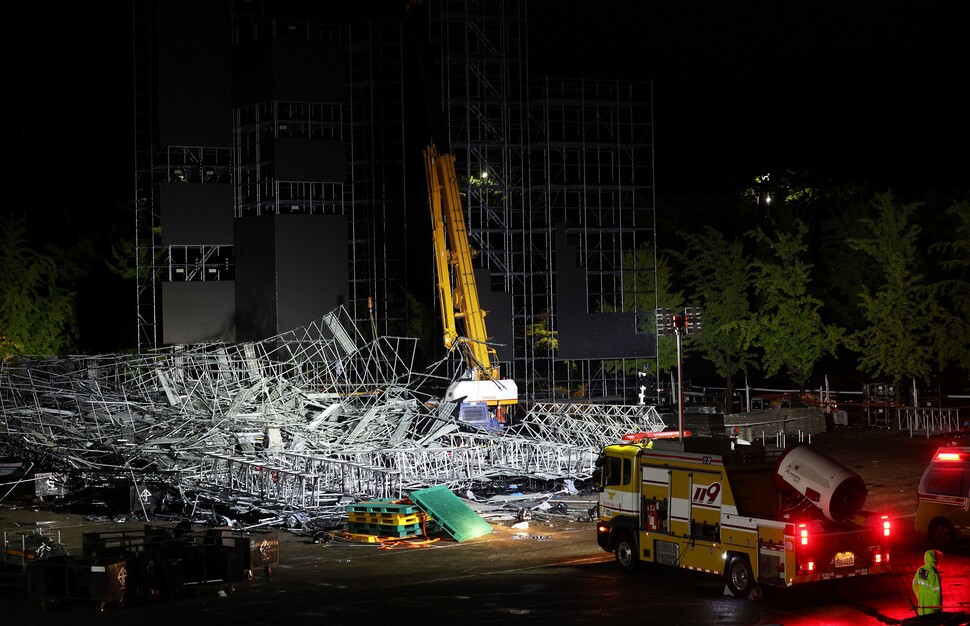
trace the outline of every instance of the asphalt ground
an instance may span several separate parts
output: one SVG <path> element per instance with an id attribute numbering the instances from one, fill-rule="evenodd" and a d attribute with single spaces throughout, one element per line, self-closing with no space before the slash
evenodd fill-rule
<path id="1" fill-rule="evenodd" d="M 447 537 L 382 543 L 357 541 L 337 534 L 320 543 L 304 532 L 273 528 L 277 534 L 279 559 L 268 571 L 254 571 L 254 579 L 225 584 L 219 580 L 183 589 L 176 597 L 159 599 L 141 594 L 128 598 L 124 607 L 109 604 L 98 614 L 99 597 L 44 598 L 28 585 L 25 568 L 7 563 L 0 572 L 0 606 L 6 623 L 60 624 L 79 615 L 106 624 L 238 623 L 243 624 L 354 624 L 448 617 L 468 624 L 503 623 L 512 618 L 521 623 L 598 623 L 606 617 L 624 617 L 639 594 L 660 588 L 667 616 L 658 612 L 656 623 L 765 624 L 901 623 L 913 613 L 903 600 L 926 545 L 911 529 L 916 506 L 915 489 L 923 470 L 938 447 L 968 444 L 965 433 L 913 438 L 906 433 L 860 427 L 839 427 L 810 439 L 813 446 L 858 473 L 868 485 L 867 510 L 891 514 L 899 548 L 894 554 L 893 575 L 859 584 L 860 599 L 789 594 L 782 600 L 769 598 L 762 604 L 721 599 L 718 580 L 655 567 L 634 582 L 622 578 L 609 554 L 597 548 L 593 523 L 571 515 L 547 515 L 517 525 L 514 520 L 492 521 L 492 533 L 460 544 Z M 0 526 L 9 542 L 26 533 L 40 533 L 65 546 L 71 554 L 81 555 L 83 534 L 144 530 L 146 519 L 113 520 L 51 510 L 49 505 L 22 499 L 0 501 Z M 970 605 L 970 551 L 963 549 L 948 561 L 946 601 L 958 606 Z M 621 597 L 619 605 L 604 606 L 589 599 L 592 587 L 601 595 Z M 569 511 L 581 511 L 596 498 L 592 495 L 571 498 Z M 837 611 L 826 603 L 839 601 Z"/>
<path id="2" fill-rule="evenodd" d="M 885 513 L 898 518 L 910 518 L 915 515 L 917 503 L 916 490 L 922 474 L 938 448 L 954 445 L 970 446 L 970 432 L 956 432 L 929 436 L 908 434 L 899 430 L 837 426 L 824 433 L 812 436 L 810 442 L 816 449 L 844 465 L 861 476 L 869 489 L 865 509 Z"/>

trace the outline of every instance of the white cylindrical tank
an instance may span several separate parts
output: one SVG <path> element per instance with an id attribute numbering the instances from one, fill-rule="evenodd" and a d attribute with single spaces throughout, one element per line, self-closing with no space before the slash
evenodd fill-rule
<path id="1" fill-rule="evenodd" d="M 820 453 L 808 444 L 797 444 L 784 452 L 777 462 L 775 481 L 777 488 L 796 491 L 817 506 L 829 520 L 837 522 L 846 520 L 861 511 L 867 496 L 867 487 L 860 476 L 834 460 Z"/>

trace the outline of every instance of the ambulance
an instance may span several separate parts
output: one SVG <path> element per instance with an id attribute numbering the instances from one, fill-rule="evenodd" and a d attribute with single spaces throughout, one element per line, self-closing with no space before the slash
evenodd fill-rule
<path id="1" fill-rule="evenodd" d="M 945 447 L 937 450 L 922 476 L 917 489 L 917 510 L 915 520 L 915 528 L 917 532 L 927 537 L 931 545 L 938 548 L 945 548 L 956 542 L 970 540 L 970 447 Z"/>

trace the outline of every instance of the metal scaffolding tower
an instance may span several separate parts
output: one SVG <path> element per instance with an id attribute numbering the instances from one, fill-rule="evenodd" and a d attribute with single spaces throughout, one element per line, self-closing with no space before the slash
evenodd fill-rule
<path id="1" fill-rule="evenodd" d="M 157 7 L 154 0 L 139 0 L 135 5 L 134 30 L 136 255 L 139 352 L 163 345 L 162 285 L 174 281 L 234 280 L 234 245 L 182 245 L 162 241 L 162 200 L 160 190 L 163 183 L 231 183 L 234 217 L 291 213 L 346 216 L 348 221 L 349 289 L 347 307 L 356 323 L 376 334 L 389 334 L 405 308 L 406 258 L 403 80 L 401 25 L 371 22 L 337 23 L 340 15 L 324 10 L 318 16 L 296 13 L 283 3 L 234 1 L 224 17 L 226 29 L 234 31 L 233 46 L 238 47 L 260 40 L 300 40 L 339 44 L 344 68 L 336 72 L 345 82 L 332 88 L 345 96 L 338 102 L 266 100 L 226 110 L 226 119 L 231 121 L 232 146 L 177 146 L 160 144 L 158 99 L 162 97 L 156 76 L 161 53 L 157 51 Z M 346 171 L 336 180 L 289 180 L 280 175 L 275 152 L 278 141 L 323 140 L 345 145 Z"/>
<path id="2" fill-rule="evenodd" d="M 133 3 L 133 90 L 135 178 L 133 186 L 133 200 L 135 211 L 134 243 L 135 249 L 137 332 L 136 346 L 138 351 L 157 346 L 159 342 L 157 322 L 158 277 L 154 260 L 160 243 L 158 233 L 160 221 L 153 180 L 153 159 L 155 128 L 153 117 L 152 94 L 153 59 L 152 54 L 153 30 L 149 0 Z"/>
<path id="3" fill-rule="evenodd" d="M 556 341 L 537 342 L 531 330 L 541 326 L 555 336 L 560 308 L 556 261 L 556 228 L 565 228 L 567 243 L 578 251 L 577 263 L 583 268 L 587 313 L 620 311 L 654 317 L 656 277 L 644 282 L 655 286 L 642 311 L 626 277 L 633 273 L 654 272 L 655 263 L 634 264 L 637 250 L 654 251 L 655 228 L 653 187 L 652 96 L 648 83 L 578 79 L 529 79 L 525 1 L 442 0 L 429 4 L 432 36 L 439 52 L 441 86 L 448 133 L 459 166 L 470 239 L 481 252 L 482 265 L 492 271 L 492 285 L 512 295 L 513 344 L 510 358 L 510 373 L 530 400 L 571 396 L 592 401 L 590 386 L 603 396 L 631 398 L 637 395 L 635 376 L 627 378 L 635 363 L 626 363 L 621 354 L 611 367 L 592 359 L 565 360 L 557 356 Z"/>
<path id="4" fill-rule="evenodd" d="M 429 27 L 440 72 L 440 92 L 449 141 L 457 159 L 470 240 L 490 278 L 479 288 L 510 295 L 510 311 L 501 323 L 511 329 L 511 344 L 498 351 L 504 373 L 518 381 L 524 402 L 553 399 L 628 401 L 637 396 L 636 360 L 619 353 L 611 360 L 560 357 L 557 346 L 563 303 L 556 263 L 567 261 L 580 268 L 586 315 L 622 311 L 653 319 L 653 311 L 631 286 L 655 283 L 632 275 L 653 273 L 655 265 L 638 261 L 636 253 L 654 250 L 652 99 L 649 84 L 615 80 L 529 78 L 526 3 L 515 0 L 437 0 L 427 3 Z M 315 16 L 282 13 L 285 3 L 233 2 L 230 16 L 235 46 L 248 37 L 279 38 L 338 43 L 343 49 L 345 99 L 338 102 L 266 100 L 233 109 L 232 146 L 158 146 L 153 73 L 153 0 L 142 0 L 135 6 L 136 176 L 139 350 L 162 344 L 160 299 L 163 283 L 174 281 L 233 280 L 237 251 L 229 247 L 163 244 L 159 187 L 163 183 L 232 182 L 235 218 L 266 213 L 338 214 L 348 217 L 349 286 L 347 307 L 356 324 L 374 334 L 401 334 L 408 309 L 408 239 L 423 241 L 424 232 L 409 238 L 406 204 L 405 97 L 401 23 L 337 22 L 333 9 L 318 8 Z M 274 162 L 274 141 L 323 138 L 347 145 L 347 175 L 344 181 L 292 181 L 278 176 Z M 557 232 L 565 232 L 567 250 L 557 250 Z"/>

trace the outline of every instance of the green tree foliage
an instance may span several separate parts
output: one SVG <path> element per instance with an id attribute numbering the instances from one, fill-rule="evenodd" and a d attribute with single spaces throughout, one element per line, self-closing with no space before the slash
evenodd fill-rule
<path id="1" fill-rule="evenodd" d="M 638 312 L 642 314 L 643 326 L 639 331 L 653 335 L 657 333 L 656 309 L 666 308 L 676 311 L 683 309 L 685 302 L 683 292 L 673 290 L 673 272 L 666 256 L 657 257 L 652 246 L 648 244 L 640 249 L 624 255 L 623 291 L 622 312 Z M 621 366 L 620 362 L 610 362 L 603 364 L 607 371 L 616 371 L 622 366 L 629 375 L 640 372 L 653 376 L 669 372 L 677 366 L 676 338 L 672 336 L 657 336 L 657 358 L 629 361 Z"/>
<path id="2" fill-rule="evenodd" d="M 533 366 L 539 370 L 546 369 L 546 375 L 551 375 L 553 366 L 552 359 L 558 350 L 558 331 L 551 329 L 549 310 L 544 310 L 534 316 L 531 322 L 525 325 L 524 335 L 529 345 L 528 349 L 534 357 Z M 566 368 L 573 368 L 573 363 L 566 362 L 561 365 Z M 568 389 L 560 388 L 557 392 L 569 394 Z"/>
<path id="3" fill-rule="evenodd" d="M 105 262 L 109 271 L 121 278 L 131 280 L 139 278 L 147 278 L 150 274 L 152 267 L 158 267 L 164 265 L 165 251 L 159 246 L 156 250 L 142 242 L 136 251 L 135 240 L 128 232 L 114 232 L 108 252 L 108 257 Z M 161 234 L 161 227 L 153 227 L 154 235 L 160 242 Z"/>
<path id="4" fill-rule="evenodd" d="M 909 221 L 921 203 L 904 205 L 896 202 L 891 192 L 877 194 L 870 204 L 874 213 L 860 220 L 861 236 L 848 238 L 848 244 L 866 254 L 875 261 L 878 273 L 872 285 L 863 285 L 859 295 L 865 327 L 848 336 L 848 346 L 861 353 L 859 365 L 861 371 L 875 377 L 886 377 L 895 384 L 898 396 L 904 378 L 927 379 L 931 371 L 932 343 L 930 316 L 935 307 L 922 275 L 916 272 L 919 227 Z"/>
<path id="5" fill-rule="evenodd" d="M 76 324 L 74 308 L 74 294 L 61 286 L 58 266 L 52 257 L 38 253 L 29 246 L 24 220 L 9 216 L 0 226 L 0 357 L 6 360 L 21 355 L 54 355 L 70 349 L 76 336 Z"/>
<path id="6" fill-rule="evenodd" d="M 657 301 L 659 309 L 677 312 L 682 311 L 686 304 L 683 290 L 674 290 L 670 266 L 666 256 L 660 256 L 657 262 Z M 658 375 L 668 373 L 678 366 L 676 336 L 664 335 L 658 335 L 657 342 L 657 356 L 656 371 L 649 367 L 646 373 Z M 657 333 L 657 317 L 648 315 L 648 324 L 651 333 Z M 692 340 L 682 338 L 682 349 L 686 353 L 692 349 Z"/>
<path id="7" fill-rule="evenodd" d="M 952 205 L 946 214 L 954 220 L 953 240 L 932 245 L 930 250 L 945 255 L 939 264 L 945 275 L 930 286 L 935 300 L 940 304 L 936 312 L 933 329 L 935 348 L 941 363 L 953 363 L 970 374 L 970 202 L 963 201 Z"/>
<path id="8" fill-rule="evenodd" d="M 787 169 L 777 173 L 754 176 L 753 186 L 742 191 L 742 198 L 748 203 L 757 207 L 759 216 L 773 222 L 782 222 L 786 227 L 792 225 L 795 214 L 804 211 L 809 211 L 820 192 L 808 182 L 807 174 Z"/>
<path id="9" fill-rule="evenodd" d="M 655 307 L 651 305 L 650 281 L 656 272 L 656 308 L 680 311 L 686 305 L 683 291 L 674 289 L 673 273 L 667 255 L 655 256 L 651 247 L 634 253 L 634 266 L 638 270 L 624 275 L 624 290 L 626 294 L 635 293 L 637 301 L 634 308 L 628 309 L 644 312 L 648 311 L 653 312 Z M 646 373 L 654 376 L 671 372 L 677 365 L 676 336 L 660 335 L 657 339 L 657 360 L 647 364 Z M 645 331 L 654 334 L 658 331 L 656 315 L 645 315 L 646 326 Z M 635 281 L 634 291 L 630 291 L 626 282 Z"/>
<path id="10" fill-rule="evenodd" d="M 751 287 L 750 260 L 745 253 L 742 241 L 738 239 L 728 242 L 718 230 L 708 226 L 698 233 L 681 233 L 685 246 L 681 258 L 690 291 L 699 301 L 703 319 L 703 331 L 696 336 L 697 344 L 705 359 L 713 364 L 718 374 L 725 378 L 726 412 L 733 412 L 733 377 L 736 372 L 745 371 L 753 364 L 752 354 L 745 349 L 740 324 L 750 316 L 750 293 Z"/>
<path id="11" fill-rule="evenodd" d="M 861 285 L 878 272 L 873 259 L 846 244 L 846 239 L 857 233 L 860 219 L 869 214 L 869 202 L 874 194 L 867 190 L 845 186 L 827 188 L 820 201 L 824 208 L 825 216 L 818 221 L 816 250 L 814 275 L 825 278 L 814 285 L 813 293 L 824 301 L 827 315 L 831 321 L 854 331 L 860 319 L 858 292 Z"/>
<path id="12" fill-rule="evenodd" d="M 771 236 L 759 227 L 749 235 L 765 248 L 765 254 L 756 257 L 752 263 L 755 290 L 760 300 L 760 305 L 751 318 L 741 325 L 744 347 L 753 346 L 762 350 L 762 370 L 766 376 L 773 376 L 784 371 L 796 387 L 803 392 L 816 364 L 823 355 L 834 353 L 844 332 L 840 327 L 824 323 L 821 315 L 822 301 L 809 293 L 812 265 L 804 260 L 807 245 L 804 241 L 808 228 L 799 220 L 795 220 L 794 231 L 778 230 Z"/>
<path id="13" fill-rule="evenodd" d="M 549 326 L 549 311 L 543 311 L 535 317 L 535 321 L 526 325 L 525 331 L 525 335 L 532 343 L 533 350 L 537 353 L 543 353 L 554 354 L 558 349 L 558 342 L 557 331 L 551 330 Z"/>

